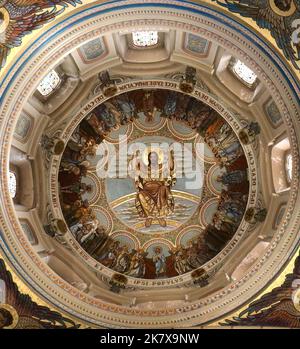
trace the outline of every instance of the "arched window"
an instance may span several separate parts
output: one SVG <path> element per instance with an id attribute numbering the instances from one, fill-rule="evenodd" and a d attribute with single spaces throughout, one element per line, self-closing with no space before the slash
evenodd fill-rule
<path id="1" fill-rule="evenodd" d="M 15 172 L 9 171 L 9 190 L 11 198 L 14 199 L 16 197 L 17 191 L 17 180 Z"/>
<path id="2" fill-rule="evenodd" d="M 273 180 L 275 192 L 279 193 L 285 190 L 289 189 L 292 176 L 292 157 L 290 143 L 288 137 L 282 139 L 272 146 L 271 157 L 271 161 Z"/>
<path id="3" fill-rule="evenodd" d="M 237 59 L 235 59 L 233 64 L 232 67 L 232 71 L 236 74 L 238 78 L 248 85 L 250 86 L 254 85 L 257 80 L 257 75 L 245 64 L 241 61 Z"/>
<path id="4" fill-rule="evenodd" d="M 56 88 L 59 84 L 60 84 L 61 80 L 58 74 L 55 70 L 52 70 L 46 75 L 40 83 L 37 89 L 41 94 L 41 95 L 45 97 L 50 95 Z"/>
<path id="5" fill-rule="evenodd" d="M 148 47 L 156 45 L 158 42 L 158 32 L 156 31 L 137 31 L 132 33 L 132 40 L 134 45 L 138 47 Z"/>
<path id="6" fill-rule="evenodd" d="M 285 166 L 287 182 L 290 184 L 292 179 L 292 170 L 293 166 L 292 161 L 292 154 L 290 153 L 289 152 L 286 156 L 285 162 Z"/>

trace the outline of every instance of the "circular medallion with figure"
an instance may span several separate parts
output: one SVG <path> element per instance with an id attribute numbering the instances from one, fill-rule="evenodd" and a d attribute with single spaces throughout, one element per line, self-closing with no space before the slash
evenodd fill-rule
<path id="1" fill-rule="evenodd" d="M 67 223 L 74 238 L 95 260 L 113 271 L 137 278 L 155 279 L 172 277 L 189 272 L 202 266 L 219 253 L 233 236 L 242 220 L 247 203 L 249 187 L 247 163 L 240 140 L 229 124 L 215 111 L 192 97 L 179 92 L 163 90 L 141 90 L 122 94 L 98 106 L 81 122 L 74 132 L 63 154 L 59 174 L 61 206 Z M 80 140 L 75 147 L 74 139 Z"/>

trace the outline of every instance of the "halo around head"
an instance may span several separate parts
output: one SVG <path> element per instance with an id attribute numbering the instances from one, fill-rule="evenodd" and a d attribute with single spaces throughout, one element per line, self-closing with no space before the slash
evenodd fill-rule
<path id="1" fill-rule="evenodd" d="M 142 156 L 143 162 L 147 167 L 149 163 L 148 160 L 148 158 L 150 153 L 155 152 L 158 156 L 158 163 L 161 164 L 163 163 L 164 159 L 164 154 L 162 149 L 158 147 L 157 147 L 150 146 L 146 147 L 144 151 Z"/>
<path id="2" fill-rule="evenodd" d="M 296 7 L 294 1 L 291 2 L 290 8 L 285 11 L 280 9 L 276 4 L 275 0 L 269 0 L 270 5 L 272 9 L 277 15 L 285 17 L 288 17 L 294 14 L 296 10 Z"/>
<path id="3" fill-rule="evenodd" d="M 16 310 L 11 305 L 7 304 L 0 304 L 0 309 L 4 309 L 10 313 L 13 319 L 13 321 L 11 325 L 3 327 L 5 328 L 3 329 L 14 329 L 16 327 L 19 320 L 19 316 Z"/>
<path id="4" fill-rule="evenodd" d="M 0 22 L 0 34 L 4 33 L 8 26 L 10 21 L 10 17 L 8 12 L 5 8 L 1 7 L 3 8 L 0 8 L 0 13 L 3 17 L 2 22 Z"/>

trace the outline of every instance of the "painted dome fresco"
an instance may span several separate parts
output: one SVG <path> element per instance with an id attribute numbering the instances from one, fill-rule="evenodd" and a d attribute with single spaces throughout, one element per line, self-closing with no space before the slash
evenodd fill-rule
<path id="1" fill-rule="evenodd" d="M 119 95 L 98 106 L 81 121 L 72 134 L 62 155 L 58 177 L 61 207 L 71 234 L 82 248 L 105 267 L 132 277 L 152 279 L 177 276 L 198 268 L 217 255 L 233 237 L 243 218 L 248 200 L 249 187 L 247 159 L 239 139 L 229 124 L 211 107 L 186 94 L 167 90 L 138 90 Z M 257 125 L 251 124 L 252 129 L 257 132 Z"/>
<path id="2" fill-rule="evenodd" d="M 27 1 L 7 0 L 0 3 L 0 328 L 187 328 L 249 326 L 272 327 L 300 327 L 299 228 L 299 136 L 300 132 L 299 1 L 260 1 L 261 6 L 250 0 L 217 0 L 182 1 L 176 0 L 68 1 Z M 25 298 L 29 308 L 20 306 Z"/>

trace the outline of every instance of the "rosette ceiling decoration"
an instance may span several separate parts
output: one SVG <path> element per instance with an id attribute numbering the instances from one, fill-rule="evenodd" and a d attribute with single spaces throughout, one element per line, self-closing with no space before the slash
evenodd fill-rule
<path id="1" fill-rule="evenodd" d="M 300 272 L 297 257 L 299 247 L 299 153 L 300 109 L 298 20 L 300 8 L 299 1 L 263 1 L 257 6 L 250 1 L 119 1 L 8 1 L 0 2 L 1 103 L 0 108 L 1 178 L 0 202 L 0 328 L 135 328 L 243 326 L 300 326 L 299 297 Z M 25 311 L 20 302 L 28 305 Z"/>

